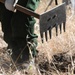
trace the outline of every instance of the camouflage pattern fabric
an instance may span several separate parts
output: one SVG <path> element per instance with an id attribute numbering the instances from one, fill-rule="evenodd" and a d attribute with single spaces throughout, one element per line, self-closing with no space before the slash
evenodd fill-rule
<path id="1" fill-rule="evenodd" d="M 8 44 L 9 47 L 12 47 L 13 53 L 14 55 L 15 53 L 16 57 L 20 54 L 24 47 L 25 47 L 24 52 L 23 50 L 22 57 L 24 61 L 25 57 L 28 57 L 29 55 L 29 48 L 27 46 L 27 42 L 30 42 L 35 44 L 33 48 L 30 44 L 29 47 L 30 45 L 31 49 L 34 57 L 36 54 L 37 41 L 36 40 L 38 36 L 35 34 L 34 33 L 34 26 L 36 21 L 35 21 L 34 17 L 28 15 L 21 12 L 17 10 L 16 13 L 14 13 L 6 9 L 4 5 L 1 3 L 0 4 L 0 14 L 2 26 L 2 29 L 4 33 L 4 39 Z M 37 8 L 40 1 L 41 0 L 19 0 L 18 3 L 19 4 L 33 11 L 35 11 L 36 7 Z"/>

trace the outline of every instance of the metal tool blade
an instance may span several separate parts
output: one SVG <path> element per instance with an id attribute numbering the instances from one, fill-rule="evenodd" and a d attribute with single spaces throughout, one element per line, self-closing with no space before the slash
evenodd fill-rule
<path id="1" fill-rule="evenodd" d="M 67 23 L 63 22 L 63 27 L 64 33 L 66 29 L 65 30 L 66 26 L 66 24 Z"/>
<path id="2" fill-rule="evenodd" d="M 56 28 L 56 36 L 58 36 L 58 25 L 54 28 Z"/>
<path id="3" fill-rule="evenodd" d="M 47 42 L 48 40 L 48 36 L 47 32 L 48 34 L 47 30 L 45 33 L 45 38 Z"/>
<path id="4" fill-rule="evenodd" d="M 62 4 L 55 7 L 49 11 L 46 12 L 40 15 L 40 22 L 39 20 L 40 24 L 40 34 L 44 33 L 42 32 L 47 32 L 49 29 L 50 34 L 49 32 L 50 35 L 50 39 L 51 37 L 52 32 L 51 34 L 51 32 L 52 28 L 56 27 L 57 23 L 59 25 L 66 22 L 66 6 L 65 8 L 66 4 L 64 3 L 62 3 Z M 65 28 L 65 25 L 64 23 L 64 27 Z M 64 29 L 64 31 L 66 30 Z M 61 27 L 60 28 L 61 30 Z M 57 32 L 57 31 L 56 30 L 56 32 Z"/>
<path id="5" fill-rule="evenodd" d="M 43 35 L 43 33 L 40 34 L 42 43 L 44 42 Z"/>
<path id="6" fill-rule="evenodd" d="M 52 37 L 52 30 L 50 28 L 49 32 L 50 40 Z"/>
<path id="7" fill-rule="evenodd" d="M 62 32 L 62 24 L 59 25 L 60 31 L 60 35 Z"/>

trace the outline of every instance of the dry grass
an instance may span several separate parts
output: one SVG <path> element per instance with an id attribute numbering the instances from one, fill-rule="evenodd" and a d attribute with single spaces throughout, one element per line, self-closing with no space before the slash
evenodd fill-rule
<path id="1" fill-rule="evenodd" d="M 43 55 L 47 57 L 49 61 L 52 60 L 52 57 L 54 54 L 66 52 L 68 51 L 68 53 L 72 58 L 72 56 L 75 52 L 75 16 L 71 16 L 71 9 L 70 11 L 69 6 L 67 6 L 67 12 L 66 10 L 67 15 L 66 30 L 65 34 L 62 29 L 62 32 L 64 33 L 60 34 L 59 32 L 59 34 L 56 38 L 55 33 L 55 29 L 53 29 L 53 34 L 52 39 L 47 42 L 46 42 L 42 44 L 40 40 L 40 36 L 38 39 L 39 45 L 38 46 L 38 50 L 41 50 L 39 51 L 45 54 Z M 52 75 L 67 75 L 67 73 L 63 74 L 58 71 L 58 73 L 56 74 L 53 73 Z M 39 13 L 41 9 L 41 12 L 45 10 L 45 9 L 46 8 L 42 7 L 37 9 L 39 9 L 37 12 Z M 71 69 L 69 69 L 68 75 L 74 75 L 72 71 L 71 70 L 71 74 L 70 71 Z M 74 65 L 75 65 L 73 61 L 72 60 L 72 70 L 74 70 Z M 53 2 L 49 8 L 55 7 L 55 6 Z M 36 33 L 39 35 L 39 33 L 37 29 Z M 59 3 L 61 3 L 61 0 L 59 0 Z M 44 2 L 43 5 L 45 6 Z"/>
<path id="2" fill-rule="evenodd" d="M 36 19 L 37 23 L 36 21 L 35 32 L 37 35 L 38 33 L 39 38 L 38 36 L 38 45 L 37 50 L 38 48 L 39 52 L 44 54 L 44 57 L 47 57 L 48 61 L 51 62 L 52 58 L 53 55 L 59 53 L 67 52 L 70 56 L 71 60 L 71 64 L 72 66 L 70 69 L 68 66 L 68 72 L 63 73 L 57 70 L 56 65 L 55 68 L 55 72 L 51 72 L 52 75 L 74 75 L 74 74 L 73 70 L 74 72 L 75 63 L 73 59 L 72 60 L 72 55 L 75 54 L 75 16 L 74 16 L 70 18 L 71 14 L 70 9 L 69 10 L 67 6 L 67 12 L 66 10 L 67 16 L 66 29 L 66 33 L 65 31 L 64 33 L 62 29 L 62 34 L 58 33 L 60 34 L 57 36 L 55 36 L 55 29 L 51 30 L 53 31 L 53 34 L 52 39 L 47 42 L 44 42 L 42 45 L 40 38 L 41 40 L 39 32 L 39 28 L 38 23 L 39 25 L 39 21 L 40 20 Z M 20 75 L 25 75 L 26 74 L 27 75 L 26 72 L 26 70 L 20 70 L 19 72 L 19 70 L 12 72 L 11 68 L 10 68 L 8 73 L 6 72 L 4 68 L 0 67 L 1 71 L 0 69 L 0 75 L 17 75 L 15 74 Z M 41 0 L 41 2 L 37 10 L 35 11 L 40 14 L 47 8 L 45 6 L 49 4 L 47 3 L 51 0 Z M 48 9 L 52 9 L 50 8 L 55 7 L 54 1 Z M 61 0 L 59 0 L 59 5 L 61 2 Z M 31 73 L 29 74 L 28 75 L 33 75 Z M 50 75 L 49 73 L 48 75 Z"/>
<path id="3" fill-rule="evenodd" d="M 51 41 L 49 38 L 48 42 L 44 42 L 42 45 L 40 38 L 39 30 L 38 26 L 39 28 L 38 23 L 39 22 L 38 19 L 36 24 L 35 31 L 36 29 L 35 33 L 38 34 L 39 38 L 38 39 L 39 44 L 38 45 L 38 49 L 44 51 L 42 52 L 46 51 L 44 52 L 48 51 L 49 54 L 49 52 L 52 53 L 48 55 L 54 54 L 60 52 L 64 52 L 70 50 L 68 51 L 73 51 L 74 49 L 75 41 L 74 37 L 75 39 L 75 32 L 74 34 L 75 30 L 75 22 L 74 17 L 70 18 L 71 16 L 71 12 L 69 8 L 68 7 L 66 12 L 67 14 L 66 30 L 66 32 L 63 32 L 63 26 L 62 29 L 62 33 L 61 35 L 59 30 L 58 34 L 59 34 L 56 38 L 55 33 L 55 29 L 52 30 L 52 34 L 53 32 L 52 36 L 53 34 Z M 37 12 L 39 13 L 40 11 L 43 12 L 45 9 L 43 6 L 39 8 L 38 8 Z M 55 7 L 54 2 L 53 2 L 50 7 L 50 9 L 53 7 Z M 48 2 L 43 2 L 43 5 L 46 6 L 45 4 Z M 61 0 L 59 0 L 59 3 L 61 3 Z M 50 0 L 48 0 L 48 1 L 49 1 Z M 68 9 L 69 9 L 69 10 L 68 11 Z M 41 14 L 41 13 L 40 13 L 40 14 Z"/>

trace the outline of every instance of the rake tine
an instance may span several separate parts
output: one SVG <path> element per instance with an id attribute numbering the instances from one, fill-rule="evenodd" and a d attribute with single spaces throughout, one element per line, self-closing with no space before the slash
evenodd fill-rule
<path id="1" fill-rule="evenodd" d="M 62 22 L 66 22 L 66 16 L 65 3 L 61 3 L 63 4 L 56 6 L 56 7 L 51 9 L 51 10 L 44 13 L 40 15 L 40 31 L 42 42 L 44 42 L 44 38 L 47 42 L 48 38 L 47 39 L 48 35 L 46 34 L 49 34 L 49 37 L 51 40 L 52 36 L 52 30 L 55 26 L 56 32 L 56 36 L 58 36 L 58 25 L 60 28 L 60 34 L 62 31 L 62 24 L 65 32 L 65 23 Z M 48 32 L 49 33 L 47 33 L 47 32 Z M 42 35 L 42 33 L 43 33 L 43 34 Z M 45 35 L 44 36 L 44 34 L 45 34 Z"/>
<path id="2" fill-rule="evenodd" d="M 58 36 L 58 25 L 56 25 L 55 29 L 56 27 L 56 36 Z"/>
<path id="3" fill-rule="evenodd" d="M 46 31 L 45 34 L 46 41 L 48 41 L 48 39 L 47 35 L 48 35 Z"/>
<path id="4" fill-rule="evenodd" d="M 49 32 L 50 40 L 52 37 L 52 32 L 50 28 Z"/>
<path id="5" fill-rule="evenodd" d="M 43 33 L 40 34 L 42 43 L 44 42 L 43 39 Z"/>
<path id="6" fill-rule="evenodd" d="M 62 32 L 62 24 L 59 25 L 60 31 L 60 35 Z"/>
<path id="7" fill-rule="evenodd" d="M 66 23 L 64 21 L 63 23 L 63 27 L 64 33 L 66 29 L 65 28 Z"/>

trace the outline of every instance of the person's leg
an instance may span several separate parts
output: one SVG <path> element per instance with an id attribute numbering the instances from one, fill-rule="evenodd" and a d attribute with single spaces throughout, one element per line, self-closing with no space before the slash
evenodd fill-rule
<path id="1" fill-rule="evenodd" d="M 15 59 L 16 57 L 15 62 L 19 56 L 19 59 L 17 60 L 22 60 L 20 62 L 26 61 L 29 60 L 29 46 L 31 50 L 34 57 L 36 54 L 37 41 L 36 40 L 37 36 L 38 35 L 34 34 L 34 28 L 35 20 L 33 18 L 26 15 L 22 13 L 18 12 L 16 12 L 13 17 L 12 20 L 12 24 L 13 38 L 13 55 L 16 56 Z M 31 44 L 28 44 L 29 41 Z"/>
<path id="2" fill-rule="evenodd" d="M 12 33 L 11 24 L 11 20 L 13 13 L 14 12 L 11 12 L 7 10 L 6 10 L 5 6 L 1 3 L 0 4 L 0 10 L 1 8 L 0 13 L 0 18 L 2 26 L 2 30 L 4 33 L 4 38 L 5 42 L 9 45 L 7 46 L 11 46 L 12 40 Z"/>
<path id="3" fill-rule="evenodd" d="M 29 16 L 27 16 L 28 24 L 28 32 L 29 42 L 33 45 L 30 45 L 32 52 L 33 56 L 36 56 L 37 52 L 36 48 L 37 46 L 37 37 L 39 37 L 35 34 L 34 33 L 34 26 L 36 22 L 34 18 L 35 17 Z M 34 0 L 36 1 L 32 0 L 28 0 L 26 7 L 31 10 L 34 11 L 36 10 L 39 4 L 40 0 Z"/>
<path id="4" fill-rule="evenodd" d="M 26 15 L 25 14 L 18 11 L 13 15 L 13 16 L 11 24 L 12 24 L 12 28 L 13 38 L 13 55 L 17 56 L 15 57 L 15 59 L 16 57 L 15 62 L 18 57 L 19 57 L 19 59 L 17 59 L 22 61 L 23 53 L 25 53 L 24 57 L 25 57 L 24 61 L 25 60 L 29 59 L 29 51 L 27 45 L 26 36 L 27 38 L 27 27 L 28 29 L 27 25 L 25 25 L 27 21 Z M 20 57 L 18 56 L 20 55 Z"/>
<path id="5" fill-rule="evenodd" d="M 34 52 L 35 54 L 36 52 L 35 53 L 36 49 L 37 43 L 35 43 L 35 47 L 31 47 L 31 46 L 30 44 L 28 48 L 27 44 L 28 46 L 28 42 L 31 42 L 33 44 L 34 43 L 34 39 L 37 38 L 37 35 L 34 34 L 34 27 L 35 21 L 33 17 L 29 16 L 28 15 L 23 13 L 19 11 L 17 11 L 13 16 L 11 24 L 12 25 L 13 39 L 14 43 L 13 41 L 13 45 L 16 45 L 14 46 L 13 47 L 13 54 L 17 55 L 16 56 L 16 59 L 21 53 L 20 60 L 22 57 L 23 62 L 25 59 L 26 61 L 28 57 L 29 60 L 29 47 L 31 48 L 32 52 L 33 52 L 33 56 L 35 56 Z M 19 0 L 18 4 L 22 5 L 22 6 L 26 7 L 27 3 L 28 5 L 28 0 L 24 1 L 26 0 Z M 35 6 L 33 3 L 33 6 L 32 6 L 35 11 Z M 27 37 L 28 35 L 28 39 Z"/>
<path id="6" fill-rule="evenodd" d="M 37 52 L 36 54 L 37 50 L 36 51 L 37 44 L 37 40 L 38 36 L 34 33 L 34 26 L 36 22 L 34 18 L 35 17 L 28 16 L 28 31 L 27 29 L 28 35 L 28 42 L 30 42 L 30 48 L 32 52 L 33 56 L 36 56 Z"/>

